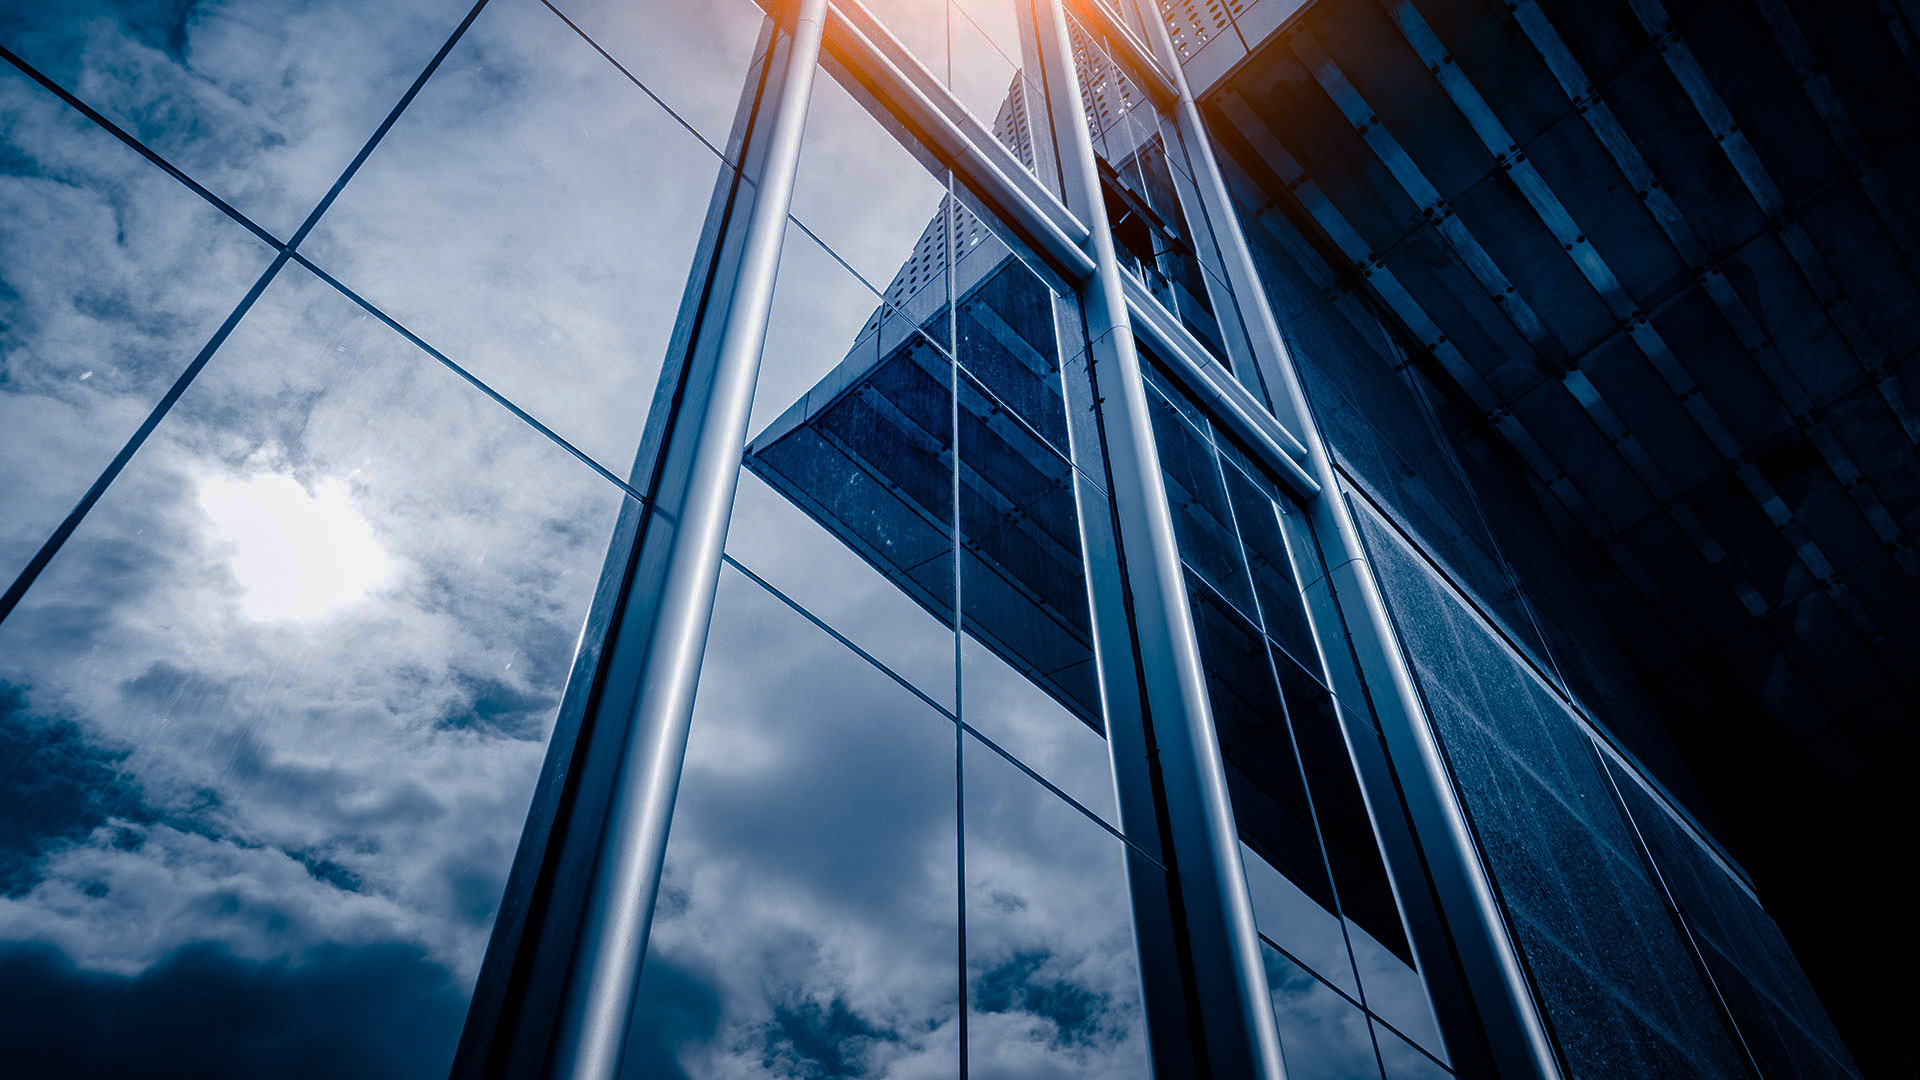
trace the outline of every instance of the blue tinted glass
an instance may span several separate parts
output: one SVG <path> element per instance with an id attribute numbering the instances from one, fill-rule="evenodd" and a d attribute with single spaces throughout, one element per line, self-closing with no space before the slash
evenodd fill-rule
<path id="1" fill-rule="evenodd" d="M 620 497 L 614 488 L 301 269 L 287 267 L 0 629 L 1 719 L 8 773 L 0 958 L 11 1000 L 0 1011 L 0 1054 L 24 1075 L 125 1075 L 149 1071 L 157 1054 L 182 1075 L 283 1075 L 293 1062 L 317 1075 L 420 1076 L 447 1070 Z"/>
<path id="2" fill-rule="evenodd" d="M 268 248 L 158 169 L 9 66 L 0 71 L 0 368 L 0 582 L 11 583 L 237 303 L 272 257 Z"/>
<path id="3" fill-rule="evenodd" d="M 1264 630 L 1296 664 L 1315 672 L 1320 668 L 1317 650 L 1281 527 L 1283 511 L 1281 505 L 1231 462 L 1222 470 L 1249 568 Z"/>
<path id="4" fill-rule="evenodd" d="M 1228 505 L 1224 485 L 1207 435 L 1189 425 L 1167 398 L 1150 392 L 1149 403 L 1158 451 L 1181 558 L 1212 588 L 1243 613 L 1255 611 L 1251 591 Z"/>
<path id="5" fill-rule="evenodd" d="M 1150 1074 L 1123 846 L 1115 837 L 969 736 L 964 743 L 966 906 L 970 1075 L 1147 1078 Z"/>
<path id="6" fill-rule="evenodd" d="M 1076 504 L 1075 470 L 1032 429 L 999 405 L 970 375 L 963 373 L 959 398 L 961 565 L 966 648 L 963 655 L 961 718 L 1109 821 L 1114 817 L 1114 798 L 1102 718 Z"/>
<path id="7" fill-rule="evenodd" d="M 1259 933 L 1328 982 L 1357 998 L 1358 991 L 1341 921 L 1322 899 L 1315 899 L 1242 840 L 1241 852 Z M 1316 876 L 1324 879 L 1324 870 Z"/>
<path id="8" fill-rule="evenodd" d="M 783 252 L 728 550 L 741 562 L 908 679 L 948 711 L 956 707 L 951 359 L 919 325 L 947 336 L 944 300 L 917 319 L 880 307 L 881 299 L 812 238 L 790 227 Z M 944 297 L 944 272 L 920 287 L 920 297 Z M 908 236 L 900 252 L 914 251 Z"/>
<path id="9" fill-rule="evenodd" d="M 1339 710 L 1327 690 L 1275 648 L 1270 654 L 1282 683 L 1291 728 L 1297 740 L 1325 850 L 1332 872 L 1365 1005 L 1440 1058 L 1448 1058 L 1433 1009 L 1406 935 L 1393 883 L 1389 880 L 1371 814 L 1360 787 L 1350 738 L 1370 741 L 1361 751 L 1383 755 L 1379 734 L 1367 723 Z M 1423 885 L 1408 883 L 1405 888 L 1424 891 Z"/>
<path id="10" fill-rule="evenodd" d="M 1055 295 L 970 209 L 962 206 L 956 284 L 959 295 L 957 358 L 992 397 L 997 408 L 1010 412 L 1061 455 L 1069 452 L 1061 374 L 1061 351 L 1056 340 Z"/>
<path id="11" fill-rule="evenodd" d="M 1447 1068 L 1390 1029 L 1376 1021 L 1373 1025 L 1374 1036 L 1379 1050 L 1386 1080 L 1446 1080 L 1453 1075 Z"/>
<path id="12" fill-rule="evenodd" d="M 1263 944 L 1262 954 L 1289 1080 L 1379 1080 L 1380 1072 L 1365 1013 L 1334 990 L 1272 948 Z"/>
<path id="13" fill-rule="evenodd" d="M 1208 680 L 1209 698 L 1240 830 L 1272 865 L 1329 910 L 1335 910 L 1317 830 L 1292 737 L 1264 646 L 1250 625 L 1210 593 L 1196 586 L 1188 577 L 1198 637 Z"/>
<path id="14" fill-rule="evenodd" d="M 722 575 L 625 1063 L 626 1077 L 772 1075 L 957 1075 L 959 1070 L 958 872 L 955 725 L 743 576 L 727 567 Z"/>
<path id="15" fill-rule="evenodd" d="M 713 196 L 730 185 L 731 173 L 707 146 L 544 5 L 494 2 L 476 20 L 302 248 L 312 260 L 617 474 L 630 469 Z M 685 58 L 662 58 L 657 47 L 622 60 L 668 102 L 741 93 L 763 18 L 748 0 L 693 5 L 654 2 L 636 5 L 664 41 L 695 42 Z"/>
<path id="16" fill-rule="evenodd" d="M 254 0 L 220 5 L 180 4 L 165 0 L 22 0 L 0 8 L 0 41 L 281 238 L 290 237 L 466 15 L 471 0 Z"/>

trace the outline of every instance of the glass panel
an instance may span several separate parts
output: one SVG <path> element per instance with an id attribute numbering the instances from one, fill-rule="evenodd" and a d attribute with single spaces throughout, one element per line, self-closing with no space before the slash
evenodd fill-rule
<path id="1" fill-rule="evenodd" d="M 1249 618 L 1255 608 L 1223 484 L 1207 434 L 1188 425 L 1168 399 L 1150 391 L 1149 407 L 1178 546 L 1183 559 L 1212 588 Z"/>
<path id="2" fill-rule="evenodd" d="M 1384 1070 L 1385 1080 L 1448 1080 L 1453 1074 L 1444 1066 L 1390 1029 L 1376 1021 L 1372 1026 Z"/>
<path id="3" fill-rule="evenodd" d="M 959 1070 L 958 857 L 955 726 L 735 570 L 723 568 L 625 1066 L 626 1077 L 957 1075 Z"/>
<path id="4" fill-rule="evenodd" d="M 1285 496 L 1228 440 L 1215 439 L 1222 456 L 1227 486 L 1245 556 L 1248 560 L 1265 632 L 1298 665 L 1316 674 L 1322 667 L 1299 584 L 1301 577 L 1289 553 L 1286 535 L 1306 533 L 1301 511 Z M 1299 552 L 1308 568 L 1317 565 L 1317 557 L 1310 551 Z"/>
<path id="5" fill-rule="evenodd" d="M 1067 426 L 1061 376 L 1061 351 L 1056 334 L 1055 293 L 969 208 L 962 206 L 957 283 L 959 297 L 957 335 L 958 359 L 994 398 L 994 407 L 1008 411 L 1059 454 L 1068 454 Z"/>
<path id="6" fill-rule="evenodd" d="M 907 320 L 875 311 L 879 299 L 807 235 L 791 229 L 784 246 L 754 410 L 756 414 L 727 543 L 729 554 L 907 679 L 947 710 L 957 706 L 953 604 L 951 360 Z M 928 323 L 944 333 L 945 310 L 932 313 Z M 927 292 L 945 292 L 937 281 Z"/>
<path id="7" fill-rule="evenodd" d="M 564 0 L 553 5 L 561 15 L 709 143 L 725 152 L 741 98 L 741 75 L 767 16 L 760 5 L 744 0 L 711 0 L 693 5 L 672 0 Z"/>
<path id="8" fill-rule="evenodd" d="M 1293 741 L 1264 647 L 1251 625 L 1188 577 L 1195 622 L 1208 679 L 1211 709 L 1225 762 L 1236 821 L 1244 838 L 1267 863 L 1328 914 L 1337 911 L 1319 835 Z M 1339 969 L 1327 960 L 1331 946 L 1319 933 L 1304 941 L 1301 930 L 1290 924 L 1260 922 L 1267 936 L 1314 962 Z"/>
<path id="9" fill-rule="evenodd" d="M 289 239 L 467 13 L 470 0 L 344 0 L 319 4 L 303 0 L 257 0 L 246 4 L 206 5 L 150 0 L 86 5 L 84 18 L 69 0 L 25 0 L 0 7 L 0 41 L 276 235 Z"/>
<path id="10" fill-rule="evenodd" d="M 1101 710 L 1076 501 L 1075 471 L 1058 450 L 1066 441 L 1051 292 L 999 239 L 990 237 L 961 263 L 961 362 L 969 370 L 960 383 L 962 585 L 967 635 L 963 669 L 963 719 L 1111 823 L 1116 813 Z M 997 394 L 972 376 L 984 372 Z"/>
<path id="11" fill-rule="evenodd" d="M 611 486 L 298 267 L 287 267 L 0 631 L 1 712 L 9 797 L 0 952 L 14 1001 L 59 1002 L 0 1055 L 39 1076 L 149 1072 L 158 1052 L 182 1075 L 283 1075 L 290 1060 L 319 1075 L 435 1075 L 447 1069 L 621 496 Z"/>
<path id="12" fill-rule="evenodd" d="M 315 262 L 620 476 L 630 468 L 717 182 L 726 184 L 725 168 L 708 148 L 548 9 L 532 2 L 488 6 L 302 248 Z M 665 41 L 713 31 L 694 52 L 713 56 L 714 66 L 681 84 L 679 66 L 633 70 L 669 96 L 696 88 L 739 95 L 760 26 L 746 0 L 697 5 L 645 4 Z"/>
<path id="13" fill-rule="evenodd" d="M 909 299 L 929 283 L 941 280 L 948 261 L 942 243 L 949 225 L 944 212 L 947 189 L 944 173 L 936 175 L 906 148 L 915 144 L 909 136 L 897 136 L 872 112 L 824 69 L 815 80 L 791 205 L 792 214 L 892 304 L 923 314 Z M 936 339 L 944 345 L 949 335 L 942 329 Z M 944 299 L 925 310 L 937 310 Z"/>
<path id="14" fill-rule="evenodd" d="M 1511 921 L 1564 1053 L 1576 1076 L 1738 1077 L 1745 1070 L 1652 881 L 1577 724 L 1520 663 L 1384 525 L 1363 508 L 1357 519 L 1406 643 L 1406 650 Z"/>
<path id="15" fill-rule="evenodd" d="M 1096 156 L 1104 167 L 1102 173 L 1117 173 L 1126 177 L 1118 182 L 1130 191 L 1144 188 L 1136 156 L 1137 144 L 1134 131 L 1126 122 L 1127 115 L 1146 101 L 1144 92 L 1113 58 L 1102 39 L 1069 13 L 1067 17 L 1079 85 Z"/>
<path id="16" fill-rule="evenodd" d="M 1117 828 L 1119 824 L 1114 781 L 1105 738 L 1082 717 L 970 634 L 963 637 L 961 677 L 964 689 L 963 715 L 969 725 L 1067 794 L 1082 807 Z"/>
<path id="17" fill-rule="evenodd" d="M 1111 835 L 969 736 L 964 739 L 966 934 L 969 1011 L 968 1053 L 971 1076 L 1151 1077 L 1123 846 Z"/>
<path id="18" fill-rule="evenodd" d="M 1263 942 L 1261 951 L 1280 1036 L 1288 1080 L 1379 1080 L 1380 1073 L 1365 1014 L 1350 1001 Z"/>
<path id="19" fill-rule="evenodd" d="M 0 591 L 4 590 L 78 501 L 271 260 L 271 251 L 187 190 L 8 65 L 0 68 L 0 222 L 0 381 Z"/>
<path id="20" fill-rule="evenodd" d="M 1351 996 L 1358 993 L 1340 919 L 1320 901 L 1306 893 L 1243 841 L 1241 850 L 1257 925 L 1262 936 L 1285 950 L 1292 958 Z M 1324 871 L 1316 877 L 1324 881 Z"/>
<path id="21" fill-rule="evenodd" d="M 1604 763 L 1700 948 L 1704 961 L 1752 1053 L 1767 1076 L 1857 1077 L 1860 1073 L 1772 918 L 1672 813 L 1626 770 L 1609 758 Z"/>
<path id="22" fill-rule="evenodd" d="M 957 707 L 954 599 L 952 358 L 948 295 L 951 216 L 944 183 L 925 169 L 866 108 L 823 70 L 815 85 L 794 195 L 794 217 L 807 227 L 787 230 L 750 428 L 742 490 L 728 552 L 914 684 L 949 712 Z"/>
<path id="23" fill-rule="evenodd" d="M 1444 1058 L 1445 1054 L 1434 1015 L 1407 939 L 1339 716 L 1321 686 L 1301 677 L 1291 689 L 1305 691 L 1287 696 L 1288 716 L 1296 738 L 1335 884 L 1367 1007 Z M 1276 667 L 1292 667 L 1284 656 L 1274 655 Z M 1370 725 L 1355 729 L 1377 739 Z"/>

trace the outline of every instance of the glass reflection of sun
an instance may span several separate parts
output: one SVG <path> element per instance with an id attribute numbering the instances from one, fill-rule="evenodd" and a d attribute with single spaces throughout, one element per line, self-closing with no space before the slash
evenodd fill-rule
<path id="1" fill-rule="evenodd" d="M 291 476 L 279 472 L 205 476 L 198 484 L 198 502 L 211 523 L 211 537 L 228 555 L 230 568 L 241 590 L 239 608 L 248 619 L 268 621 L 310 621 L 337 615 L 364 600 L 396 578 L 399 564 L 380 544 L 368 522 L 356 510 L 347 484 L 337 479 L 322 480 L 311 491 Z"/>

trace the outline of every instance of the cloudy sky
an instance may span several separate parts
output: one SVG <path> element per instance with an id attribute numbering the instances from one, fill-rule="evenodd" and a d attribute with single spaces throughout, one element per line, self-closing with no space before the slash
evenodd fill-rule
<path id="1" fill-rule="evenodd" d="M 621 492 L 297 265 L 284 268 L 0 630 L 0 1052 L 31 1075 L 432 1075 L 448 1061 Z M 968 902 L 973 1060 L 1003 1076 L 1141 1076 L 1145 1060 L 1119 842 L 913 697 L 731 569 L 723 585 L 629 1071 L 646 1076 L 952 1076 L 959 1052 L 957 908 Z M 720 159 L 535 0 L 493 0 L 301 248 L 303 253 L 618 474 L 630 464 Z M 0 69 L 0 576 L 16 573 L 271 261 L 271 250 L 23 75 Z M 278 236 L 290 236 L 464 15 L 460 0 L 43 3 L 0 12 L 1 42 Z M 876 300 L 839 260 L 884 287 L 946 190 L 835 86 L 822 81 L 793 209 L 840 257 L 797 235 L 788 244 L 755 418 L 764 423 L 838 362 Z M 950 704 L 953 636 L 749 478 L 733 553 Z M 747 0 L 689 4 L 576 0 L 560 5 L 709 141 L 723 146 L 761 21 Z M 1110 818 L 1103 744 L 990 656 L 972 658 L 968 690 L 1052 779 Z M 959 876 L 955 754 L 965 755 L 967 878 Z"/>

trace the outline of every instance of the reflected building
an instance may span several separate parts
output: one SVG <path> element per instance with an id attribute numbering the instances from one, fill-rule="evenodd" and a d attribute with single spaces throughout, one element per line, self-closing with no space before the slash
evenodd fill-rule
<path id="1" fill-rule="evenodd" d="M 344 8 L 262 0 L 214 11 L 25 9 L 0 16 L 0 198 L 19 227 L 0 248 L 0 894 L 0 1051 L 22 1075 L 761 1077 L 1840 1078 L 1912 1070 L 1799 865 L 1842 866 L 1860 850 L 1827 832 L 1902 806 L 1880 789 L 1840 795 L 1913 702 L 1910 375 L 1910 130 L 1866 86 L 1920 101 L 1909 13 L 1857 0 L 1824 21 L 1795 2 L 1695 5 L 1373 0 L 725 0 L 693 5 L 514 0 Z M 1786 828 L 1770 793 L 1791 777 L 1831 804 Z"/>

